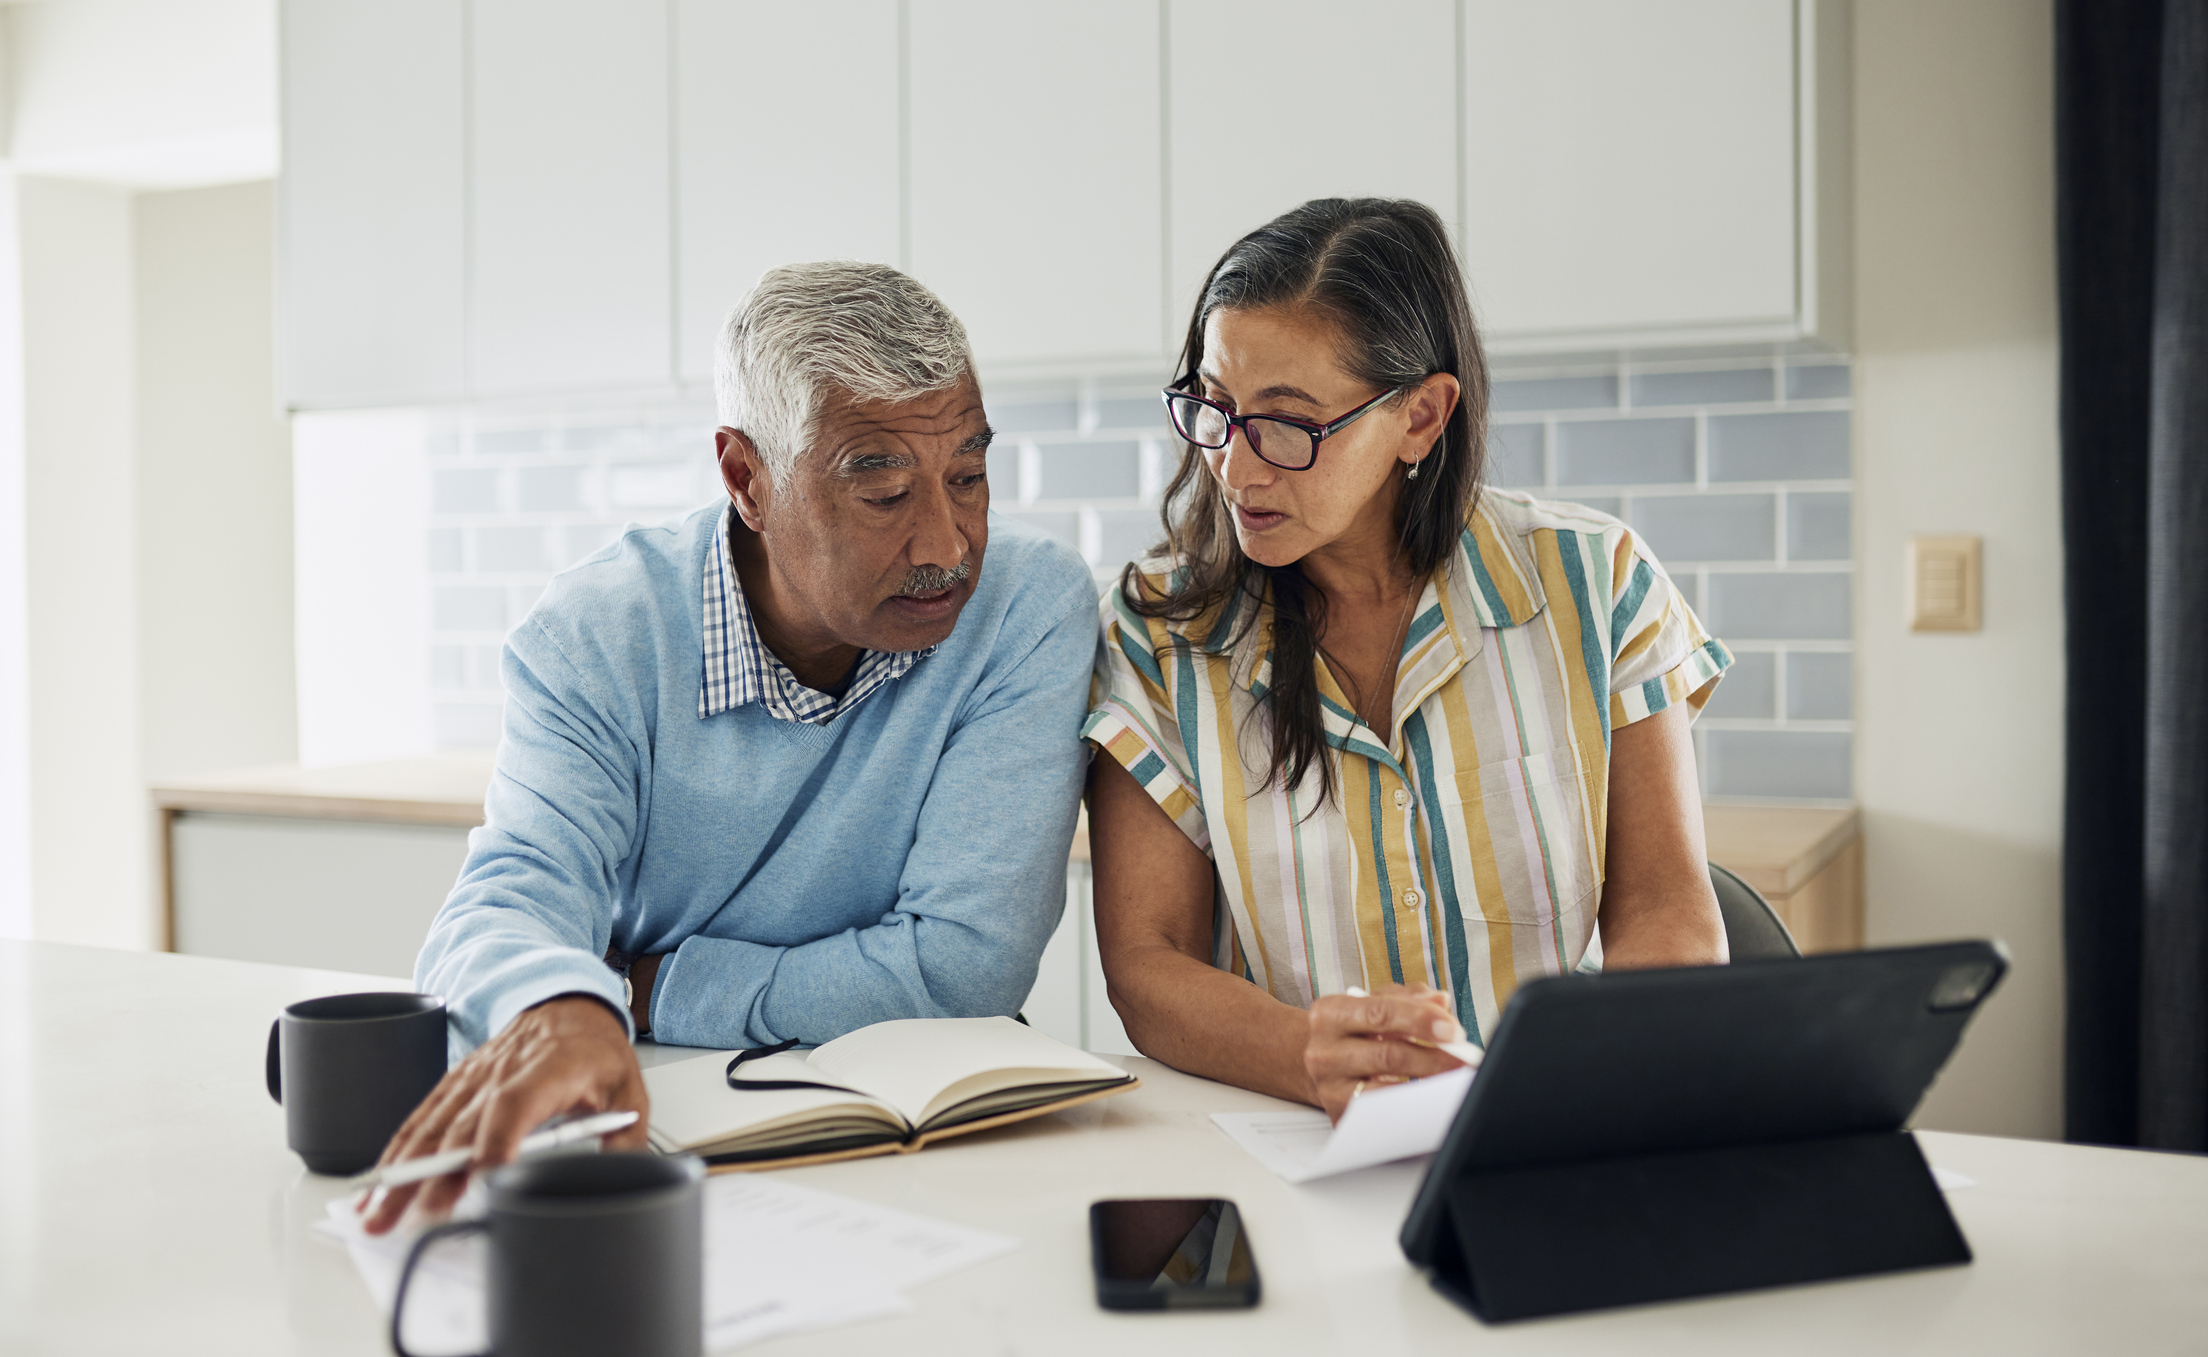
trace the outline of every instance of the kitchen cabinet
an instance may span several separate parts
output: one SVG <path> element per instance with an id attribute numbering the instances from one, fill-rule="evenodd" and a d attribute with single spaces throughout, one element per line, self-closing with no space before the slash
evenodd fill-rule
<path id="1" fill-rule="evenodd" d="M 674 8 L 677 333 L 679 374 L 685 382 L 710 382 L 718 329 L 737 300 L 772 266 L 834 257 L 896 263 L 901 259 L 898 0 L 678 0 Z"/>
<path id="2" fill-rule="evenodd" d="M 982 367 L 1149 359 L 1163 349 L 1159 7 L 1151 4 L 1037 5 L 1024 0 L 912 0 L 910 7 L 910 269 L 962 317 Z"/>
<path id="3" fill-rule="evenodd" d="M 1209 267 L 1235 238 L 1311 196 L 1407 195 L 1435 207 L 1457 239 L 1490 351 L 1505 356 L 1754 342 L 1844 349 L 1848 339 L 1848 0 L 1372 0 L 1351 10 L 1322 0 L 1196 0 L 1075 6 L 1000 0 L 472 0 L 284 0 L 286 159 L 283 231 L 286 398 L 294 408 L 479 399 L 596 387 L 655 393 L 709 380 L 717 324 L 767 266 L 838 256 L 895 262 L 933 286 L 965 320 L 988 379 L 1159 377 Z"/>
<path id="4" fill-rule="evenodd" d="M 286 0 L 281 28 L 284 171 L 279 187 L 281 379 L 290 404 L 328 407 L 456 398 L 466 394 L 463 9 L 447 0 Z"/>
<path id="5" fill-rule="evenodd" d="M 1315 197 L 1385 196 L 1414 198 L 1434 208 L 1454 230 L 1457 216 L 1457 98 L 1455 5 L 1449 0 L 1369 0 L 1351 9 L 1325 0 L 1273 0 L 1259 7 L 1244 0 L 1174 0 L 1170 7 L 1171 191 L 1171 352 L 1177 354 L 1190 311 L 1213 264 L 1231 243 L 1278 214 Z"/>
<path id="6" fill-rule="evenodd" d="M 672 300 L 667 9 L 630 0 L 471 0 L 470 87 L 469 378 L 473 395 L 665 382 L 671 373 Z"/>
<path id="7" fill-rule="evenodd" d="M 1742 339 L 1838 338 L 1835 174 L 1844 172 L 1844 146 L 1834 146 L 1842 6 L 1776 0 L 1541 0 L 1463 0 L 1464 262 L 1489 343 L 1499 352 Z"/>

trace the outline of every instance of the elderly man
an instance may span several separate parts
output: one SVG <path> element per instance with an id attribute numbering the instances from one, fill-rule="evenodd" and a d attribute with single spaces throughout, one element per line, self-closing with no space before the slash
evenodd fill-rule
<path id="1" fill-rule="evenodd" d="M 390 1142 L 385 1160 L 469 1146 L 478 1168 L 507 1160 L 525 1132 L 554 1113 L 647 1107 L 631 1033 L 679 1044 L 727 1047 L 821 1041 L 894 1018 L 1011 1014 L 1025 998 L 1056 920 L 1084 765 L 1079 736 L 1094 648 L 1095 591 L 1081 558 L 1051 538 L 990 515 L 985 455 L 991 438 L 963 327 L 928 289 L 887 266 L 823 262 L 772 270 L 728 319 L 717 356 L 718 456 L 728 501 L 623 539 L 558 577 L 505 647 L 505 728 L 483 826 L 417 963 L 417 985 L 447 998 L 462 1059 Z M 442 1211 L 464 1186 L 458 1174 L 429 1185 L 420 1204 Z M 413 1194 L 387 1193 L 368 1224 L 389 1229 Z M 642 1145 L 641 1123 L 616 1143 Z"/>

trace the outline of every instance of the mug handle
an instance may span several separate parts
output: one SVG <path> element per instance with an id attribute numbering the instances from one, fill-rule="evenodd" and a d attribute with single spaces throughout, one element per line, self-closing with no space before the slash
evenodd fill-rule
<path id="1" fill-rule="evenodd" d="M 413 1243 L 402 1268 L 394 1297 L 390 1328 L 390 1344 L 397 1357 L 420 1357 L 405 1348 L 401 1336 L 401 1326 L 404 1307 L 411 1280 L 417 1265 L 429 1247 L 442 1240 L 488 1229 L 488 1217 L 464 1221 L 449 1221 L 426 1230 Z M 487 1354 L 473 1354 L 473 1357 L 492 1357 Z"/>
<path id="2" fill-rule="evenodd" d="M 270 1024 L 265 1061 L 265 1076 L 267 1089 L 272 1099 L 281 1105 L 281 1067 L 279 1041 L 280 1017 Z"/>

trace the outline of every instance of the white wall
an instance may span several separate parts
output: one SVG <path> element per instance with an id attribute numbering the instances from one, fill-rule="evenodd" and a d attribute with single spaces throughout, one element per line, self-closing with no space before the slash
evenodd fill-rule
<path id="1" fill-rule="evenodd" d="M 167 188 L 269 178 L 277 167 L 276 0 L 44 0 L 3 9 L 11 133 L 8 153 L 19 171 L 138 188 Z"/>
<path id="2" fill-rule="evenodd" d="M 26 177 L 18 182 L 25 404 L 24 544 L 26 553 L 31 867 L 34 931 L 41 939 L 120 946 L 148 946 L 155 940 L 147 872 L 147 823 L 140 765 L 134 443 L 131 198 L 120 190 Z"/>
<path id="3" fill-rule="evenodd" d="M 302 413 L 294 417 L 294 507 L 299 760 L 310 765 L 405 757 L 432 750 L 426 647 L 429 589 L 425 554 L 428 474 L 426 462 L 431 416 L 421 410 Z"/>
<path id="4" fill-rule="evenodd" d="M 20 526 L 26 522 L 26 423 L 23 357 L 22 258 L 15 175 L 0 169 L 0 937 L 27 938 L 33 935 L 30 856 L 30 795 L 27 549 Z"/>
<path id="5" fill-rule="evenodd" d="M 133 193 L 268 179 L 276 168 L 276 0 L 44 0 L 0 6 L 0 588 L 0 934 L 129 947 L 156 942 L 146 776 L 287 757 L 292 748 L 288 446 L 275 410 L 271 373 L 273 236 L 268 185 L 206 195 Z"/>
<path id="6" fill-rule="evenodd" d="M 1971 936 L 2004 937 L 2016 961 L 2008 983 L 1979 1018 L 1918 1120 L 1931 1127 L 2050 1138 L 2060 1134 L 2061 1040 L 2060 866 L 2064 660 L 2056 405 L 2057 345 L 2053 249 L 2052 20 L 2047 0 L 1856 0 L 1856 70 L 1858 723 L 1856 781 L 1866 822 L 1868 933 L 1874 945 Z M 1985 537 L 1984 631 L 1973 635 L 1909 634 L 1904 613 L 1904 549 L 1909 536 L 1946 531 Z"/>
<path id="7" fill-rule="evenodd" d="M 137 515 L 142 768 L 149 779 L 297 758 L 294 661 L 291 450 L 288 422 L 279 414 L 274 382 L 274 192 L 266 182 L 138 195 L 135 202 Z"/>

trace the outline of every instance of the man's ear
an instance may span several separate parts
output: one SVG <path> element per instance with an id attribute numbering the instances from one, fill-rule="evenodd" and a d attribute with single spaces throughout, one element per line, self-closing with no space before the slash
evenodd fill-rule
<path id="1" fill-rule="evenodd" d="M 772 500 L 772 479 L 757 447 L 747 434 L 724 425 L 716 430 L 716 451 L 722 479 L 737 513 L 747 528 L 756 533 L 761 530 Z"/>

